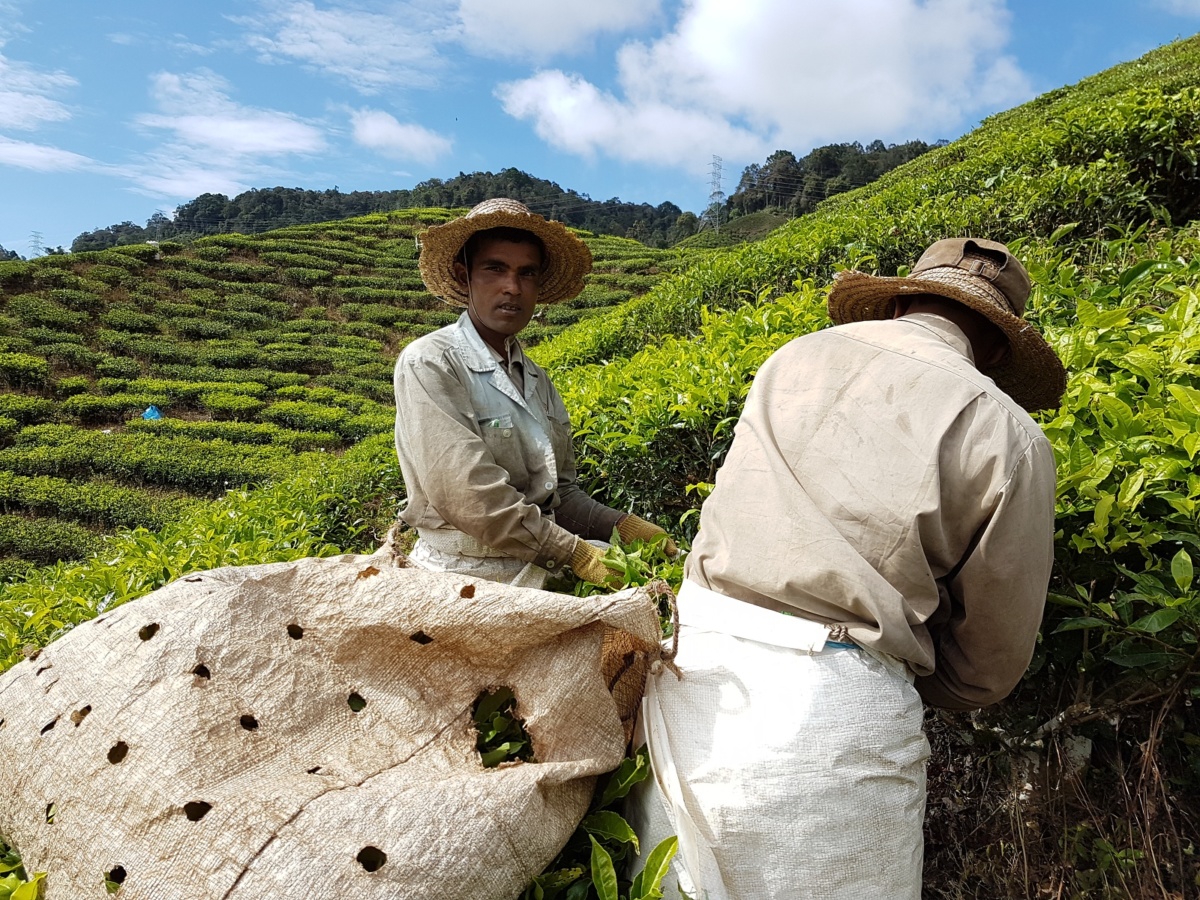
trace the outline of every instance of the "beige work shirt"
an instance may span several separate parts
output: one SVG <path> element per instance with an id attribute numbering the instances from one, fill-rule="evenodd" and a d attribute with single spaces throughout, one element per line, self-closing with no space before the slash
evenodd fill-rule
<path id="1" fill-rule="evenodd" d="M 407 491 L 407 502 L 400 519 L 422 531 L 462 532 L 482 545 L 480 555 L 504 555 L 556 571 L 568 564 L 577 536 L 607 540 L 622 513 L 592 500 L 578 485 L 569 417 L 559 394 L 542 368 L 520 352 L 519 345 L 510 346 L 510 358 L 520 357 L 522 376 L 515 380 L 483 340 L 464 311 L 458 322 L 409 343 L 399 355 L 394 374 L 397 452 Z"/>
<path id="2" fill-rule="evenodd" d="M 970 345 L 962 331 L 942 317 L 922 312 L 896 320 L 855 323 L 804 336 L 785 345 L 762 366 L 751 389 L 729 453 L 702 511 L 699 534 L 686 565 L 689 580 L 745 602 L 845 627 L 853 641 L 903 659 L 917 673 L 917 686 L 926 702 L 949 708 L 976 708 L 1006 697 L 1027 668 L 1039 629 L 1052 564 L 1055 467 L 1050 444 L 1030 416 L 973 366 Z"/>

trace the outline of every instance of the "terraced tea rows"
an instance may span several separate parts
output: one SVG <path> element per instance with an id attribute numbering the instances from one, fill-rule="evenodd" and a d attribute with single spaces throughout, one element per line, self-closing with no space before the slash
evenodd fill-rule
<path id="1" fill-rule="evenodd" d="M 97 547 L 99 535 L 118 526 L 159 528 L 188 505 L 188 497 L 212 498 L 231 488 L 264 483 L 392 427 L 391 366 L 402 344 L 454 321 L 459 313 L 425 292 L 417 268 L 417 232 L 461 212 L 421 208 L 317 225 L 296 226 L 253 236 L 229 234 L 204 238 L 189 247 L 167 242 L 0 263 L 0 524 L 0 577 L 55 560 L 76 558 Z M 583 294 L 566 304 L 540 309 L 525 337 L 533 343 L 645 292 L 679 256 L 626 239 L 583 234 L 596 259 L 596 270 Z M 152 406 L 163 418 L 142 418 Z"/>

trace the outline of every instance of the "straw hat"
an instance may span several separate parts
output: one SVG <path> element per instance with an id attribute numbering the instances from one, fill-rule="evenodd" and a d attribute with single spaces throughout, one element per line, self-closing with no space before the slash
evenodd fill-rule
<path id="1" fill-rule="evenodd" d="M 907 277 L 880 277 L 856 271 L 838 272 L 828 298 L 829 315 L 835 324 L 892 318 L 895 298 L 906 295 L 931 294 L 957 301 L 979 313 L 998 326 L 1008 339 L 1012 350 L 1000 365 L 981 370 L 1026 411 L 1058 407 L 1066 386 L 1066 370 L 1052 348 L 1023 316 L 1030 291 L 1030 279 L 1025 269 L 1003 244 L 983 239 L 957 238 L 940 240 L 927 249 Z"/>
<path id="2" fill-rule="evenodd" d="M 586 244 L 563 225 L 533 213 L 522 203 L 508 198 L 494 198 L 476 205 L 464 216 L 426 230 L 420 236 L 419 269 L 425 286 L 432 294 L 453 305 L 467 307 L 468 294 L 455 278 L 453 266 L 463 246 L 474 233 L 498 227 L 513 227 L 531 232 L 540 238 L 546 250 L 538 302 L 548 304 L 572 298 L 584 290 L 583 278 L 592 268 L 592 255 Z"/>

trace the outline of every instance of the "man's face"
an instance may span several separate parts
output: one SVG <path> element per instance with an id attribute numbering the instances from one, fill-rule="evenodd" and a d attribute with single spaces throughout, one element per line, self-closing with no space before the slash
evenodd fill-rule
<path id="1" fill-rule="evenodd" d="M 542 265 L 541 253 L 537 245 L 493 239 L 484 241 L 470 260 L 469 291 L 471 298 L 469 309 L 472 320 L 486 341 L 501 350 L 504 338 L 518 334 L 531 320 L 539 294 Z M 464 288 L 468 287 L 468 274 L 465 265 L 455 262 L 454 269 L 456 278 Z"/>

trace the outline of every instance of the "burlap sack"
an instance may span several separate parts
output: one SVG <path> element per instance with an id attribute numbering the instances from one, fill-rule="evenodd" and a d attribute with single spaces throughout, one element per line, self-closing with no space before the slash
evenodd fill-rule
<path id="1" fill-rule="evenodd" d="M 118 896 L 130 900 L 281 900 L 322 897 L 510 900 L 551 860 L 586 810 L 595 776 L 618 765 L 626 743 L 621 718 L 606 681 L 622 663 L 602 664 L 602 642 L 640 653 L 657 652 L 658 627 L 653 600 L 641 590 L 585 599 L 398 566 L 382 554 L 225 569 L 193 575 L 86 623 L 0 678 L 0 831 L 20 849 L 29 871 L 47 871 L 47 900 L 106 899 L 105 877 L 122 882 Z M 511 686 L 535 748 L 536 762 L 482 768 L 471 712 L 481 690 Z"/>

